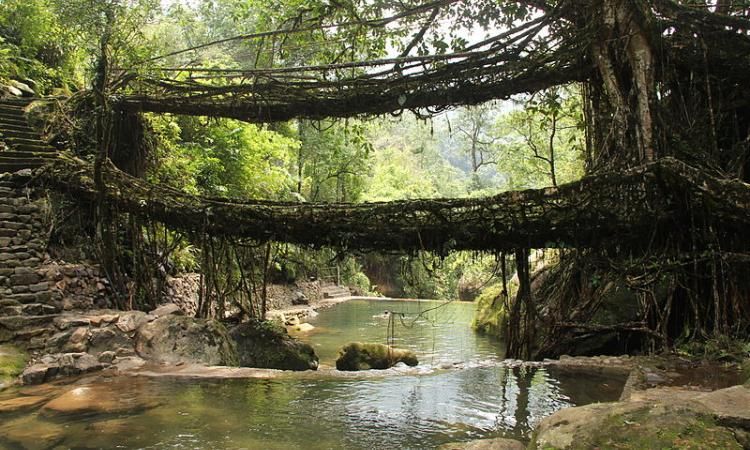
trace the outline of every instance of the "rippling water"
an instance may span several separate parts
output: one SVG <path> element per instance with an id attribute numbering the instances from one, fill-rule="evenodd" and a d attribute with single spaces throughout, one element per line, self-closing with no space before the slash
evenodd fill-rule
<path id="1" fill-rule="evenodd" d="M 500 361 L 499 344 L 475 335 L 468 327 L 473 304 L 457 304 L 435 310 L 436 315 L 418 319 L 416 326 L 396 330 L 397 346 L 415 349 L 424 363 L 463 362 L 465 369 L 438 370 L 422 375 L 392 375 L 368 379 L 296 379 L 203 381 L 132 377 L 98 378 L 82 381 L 100 388 L 98 398 L 128 399 L 131 405 L 143 404 L 144 408 L 107 413 L 51 414 L 33 410 L 20 413 L 0 415 L 0 448 L 152 448 L 207 449 L 219 448 L 276 449 L 403 449 L 432 448 L 446 442 L 500 436 L 524 438 L 531 427 L 542 418 L 563 407 L 618 398 L 624 379 L 562 375 L 540 368 L 508 368 L 492 363 Z M 382 319 L 373 316 L 389 309 L 402 311 L 411 319 L 434 303 L 411 303 L 354 301 L 323 311 L 314 323 L 319 329 L 307 338 L 317 346 L 323 361 L 332 362 L 337 348 L 350 340 L 371 341 L 385 337 Z M 26 395 L 40 395 L 52 398 L 81 385 L 17 389 L 0 393 L 0 400 Z M 483 361 L 484 367 L 472 362 Z"/>

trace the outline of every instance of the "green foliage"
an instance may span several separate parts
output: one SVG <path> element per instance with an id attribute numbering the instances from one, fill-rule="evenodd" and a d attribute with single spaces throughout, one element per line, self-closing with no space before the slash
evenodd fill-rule
<path id="1" fill-rule="evenodd" d="M 280 199 L 287 198 L 291 189 L 292 181 L 287 169 L 291 156 L 299 146 L 299 142 L 263 127 L 228 119 L 215 120 L 204 123 L 205 119 L 164 115 L 150 118 L 152 125 L 159 138 L 155 165 L 150 174 L 151 181 L 164 183 L 193 194 L 242 198 L 263 198 Z"/>
<path id="2" fill-rule="evenodd" d="M 742 362 L 750 357 L 750 342 L 738 340 L 726 335 L 719 336 L 703 339 L 688 339 L 677 345 L 677 352 L 686 357 L 702 359 L 711 361 Z"/>

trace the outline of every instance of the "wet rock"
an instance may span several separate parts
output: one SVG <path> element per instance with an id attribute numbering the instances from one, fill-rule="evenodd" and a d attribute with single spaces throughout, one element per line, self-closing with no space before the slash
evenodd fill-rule
<path id="1" fill-rule="evenodd" d="M 4 422 L 0 426 L 0 443 L 5 443 L 8 448 L 20 448 L 28 450 L 33 450 L 52 449 L 63 441 L 66 433 L 65 426 L 39 419 L 31 415 Z M 1 444 L 0 447 L 6 447 Z"/>
<path id="2" fill-rule="evenodd" d="M 113 351 L 107 351 L 100 353 L 98 357 L 98 361 L 104 364 L 111 364 L 114 360 L 116 357 L 116 353 Z"/>
<path id="3" fill-rule="evenodd" d="M 136 337 L 136 352 L 144 359 L 171 363 L 186 362 L 213 365 L 225 365 L 236 366 L 238 362 L 236 350 L 224 326 L 215 320 L 197 319 L 184 316 L 168 315 L 159 318 L 141 327 L 138 331 Z"/>
<path id="4" fill-rule="evenodd" d="M 47 417 L 62 415 L 111 414 L 120 414 L 137 413 L 158 406 L 158 402 L 143 395 L 121 395 L 126 388 L 119 384 L 130 380 L 107 384 L 100 384 L 75 387 L 47 403 L 40 409 L 40 414 Z"/>
<path id="5" fill-rule="evenodd" d="M 297 341 L 287 334 L 286 329 L 271 321 L 252 320 L 235 326 L 229 333 L 236 345 L 240 366 L 247 367 L 266 368 L 288 370 L 316 370 L 318 366 L 318 358 L 312 347 L 308 344 Z"/>
<path id="6" fill-rule="evenodd" d="M 418 360 L 414 352 L 408 350 L 393 348 L 382 344 L 368 343 L 360 343 L 356 342 L 345 345 L 339 352 L 339 356 L 336 362 L 336 368 L 340 370 L 353 371 L 375 369 L 386 369 L 391 367 L 400 362 L 402 362 L 409 366 L 417 366 Z"/>
<path id="7" fill-rule="evenodd" d="M 1 401 L 0 402 L 0 414 L 7 413 L 11 413 L 31 409 L 42 404 L 48 400 L 47 397 L 37 396 L 24 396 Z"/>
<path id="8" fill-rule="evenodd" d="M 169 315 L 184 315 L 184 313 L 179 306 L 173 303 L 162 305 L 150 312 L 150 315 L 157 317 L 161 317 Z"/>
<path id="9" fill-rule="evenodd" d="M 526 446 L 519 441 L 513 439 L 499 438 L 492 439 L 484 439 L 465 442 L 460 442 L 444 444 L 437 448 L 439 450 L 525 450 Z"/>

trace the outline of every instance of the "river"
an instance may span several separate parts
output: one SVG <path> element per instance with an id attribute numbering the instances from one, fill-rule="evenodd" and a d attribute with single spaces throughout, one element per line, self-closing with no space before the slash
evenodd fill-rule
<path id="1" fill-rule="evenodd" d="M 323 365 L 334 365 L 337 349 L 350 341 L 385 342 L 391 336 L 396 346 L 414 350 L 420 358 L 420 370 L 392 369 L 380 376 L 360 379 L 287 376 L 279 379 L 209 380 L 133 377 L 93 377 L 71 385 L 16 388 L 0 392 L 0 400 L 32 394 L 53 397 L 71 389 L 93 386 L 116 402 L 143 406 L 71 415 L 46 413 L 42 410 L 0 416 L 0 445 L 9 448 L 44 448 L 313 449 L 433 448 L 445 442 L 501 436 L 524 439 L 532 425 L 555 411 L 568 406 L 618 399 L 624 378 L 562 375 L 545 368 L 509 367 L 503 363 L 502 343 L 475 334 L 469 327 L 475 305 L 470 303 L 422 301 L 352 300 L 324 310 L 310 322 L 317 328 L 302 338 L 314 345 Z M 388 333 L 390 320 L 395 323 Z"/>

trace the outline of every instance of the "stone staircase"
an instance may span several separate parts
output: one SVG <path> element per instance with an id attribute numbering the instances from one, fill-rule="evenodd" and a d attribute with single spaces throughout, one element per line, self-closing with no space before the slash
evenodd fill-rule
<path id="1" fill-rule="evenodd" d="M 23 110 L 29 103 L 29 99 L 0 100 L 0 343 L 11 341 L 24 344 L 30 349 L 42 347 L 47 336 L 54 332 L 53 321 L 60 309 L 53 298 L 51 287 L 38 270 L 46 256 L 46 232 L 43 221 L 44 200 L 35 198 L 34 192 L 11 182 L 5 174 L 39 167 L 54 159 L 55 149 L 43 142 L 38 134 L 29 126 Z"/>
<path id="2" fill-rule="evenodd" d="M 0 101 L 0 142 L 5 144 L 0 146 L 0 173 L 15 172 L 25 169 L 32 169 L 40 167 L 54 159 L 56 155 L 56 150 L 41 139 L 39 133 L 29 126 L 25 113 L 25 109 L 34 99 L 20 99 L 8 99 Z"/>
<path id="3" fill-rule="evenodd" d="M 352 295 L 348 287 L 333 284 L 333 285 L 324 286 L 321 288 L 321 292 L 324 299 L 336 298 L 347 297 Z"/>

